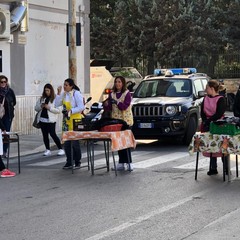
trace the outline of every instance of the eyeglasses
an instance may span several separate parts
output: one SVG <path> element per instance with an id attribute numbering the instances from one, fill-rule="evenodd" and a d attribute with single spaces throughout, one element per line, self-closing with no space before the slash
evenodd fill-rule
<path id="1" fill-rule="evenodd" d="M 0 81 L 0 83 L 6 83 L 6 81 Z"/>

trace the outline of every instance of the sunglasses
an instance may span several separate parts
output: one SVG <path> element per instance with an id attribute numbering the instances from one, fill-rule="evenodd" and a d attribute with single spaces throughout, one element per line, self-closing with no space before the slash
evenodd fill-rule
<path id="1" fill-rule="evenodd" d="M 0 81 L 0 83 L 6 83 L 6 81 Z"/>

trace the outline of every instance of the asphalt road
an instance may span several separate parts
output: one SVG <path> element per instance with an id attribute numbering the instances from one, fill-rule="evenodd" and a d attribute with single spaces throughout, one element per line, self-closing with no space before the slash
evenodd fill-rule
<path id="1" fill-rule="evenodd" d="M 219 175 L 207 177 L 208 160 L 201 156 L 198 181 L 194 180 L 195 157 L 188 154 L 186 147 L 170 142 L 164 143 L 148 141 L 144 143 L 139 142 L 136 149 L 132 153 L 135 168 L 133 172 L 120 172 L 116 177 L 113 171 L 107 172 L 106 169 L 96 170 L 93 177 L 86 167 L 75 171 L 73 175 L 70 171 L 61 169 L 64 164 L 65 158 L 56 156 L 54 150 L 51 157 L 43 157 L 41 153 L 29 155 L 22 157 L 22 172 L 14 178 L 0 179 L 0 187 L 1 191 L 0 198 L 1 205 L 0 218 L 0 239 L 17 240 L 28 240 L 32 239 L 45 240 L 94 240 L 103 239 L 108 240 L 112 239 L 117 240 L 123 239 L 136 240 L 154 239 L 158 240 L 175 239 L 186 239 L 190 240 L 201 239 L 239 239 L 240 233 L 239 226 L 240 198 L 239 194 L 240 182 L 235 176 L 235 169 L 232 167 L 232 182 L 223 182 L 221 171 L 222 166 L 219 158 Z M 95 162 L 97 166 L 103 166 L 105 162 L 101 144 L 96 144 L 96 157 Z M 86 148 L 82 145 L 83 158 L 82 165 L 86 165 Z M 16 158 L 11 158 L 11 168 L 16 169 Z M 234 160 L 230 166 L 234 167 Z"/>

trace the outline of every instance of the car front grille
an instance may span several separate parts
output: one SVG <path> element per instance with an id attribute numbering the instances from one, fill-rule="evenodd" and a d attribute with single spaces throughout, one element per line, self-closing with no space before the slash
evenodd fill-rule
<path id="1" fill-rule="evenodd" d="M 137 106 L 133 106 L 132 110 L 133 112 L 133 116 L 136 117 L 153 117 L 162 116 L 163 112 L 162 114 L 162 106 L 141 106 L 135 105 Z"/>

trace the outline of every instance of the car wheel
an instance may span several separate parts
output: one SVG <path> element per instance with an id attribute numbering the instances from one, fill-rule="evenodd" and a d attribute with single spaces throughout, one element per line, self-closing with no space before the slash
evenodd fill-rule
<path id="1" fill-rule="evenodd" d="M 183 139 L 184 144 L 189 145 L 191 141 L 193 136 L 195 133 L 197 129 L 197 123 L 195 117 L 190 117 L 189 121 L 187 125 L 187 127 L 184 138 Z"/>

